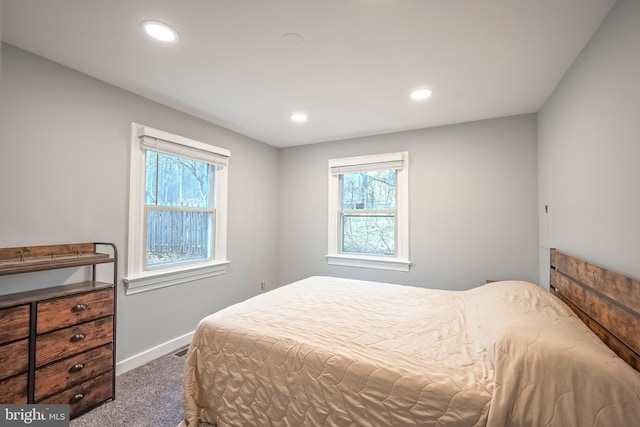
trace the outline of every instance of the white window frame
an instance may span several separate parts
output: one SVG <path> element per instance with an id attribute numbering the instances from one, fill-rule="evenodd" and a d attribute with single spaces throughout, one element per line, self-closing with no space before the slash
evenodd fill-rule
<path id="1" fill-rule="evenodd" d="M 328 264 L 333 265 L 379 269 L 408 272 L 411 264 L 409 257 L 409 187 L 408 183 L 409 169 L 409 159 L 408 152 L 382 154 L 335 159 L 329 160 L 328 165 L 328 249 L 327 260 Z M 393 168 L 397 170 L 396 181 L 396 255 L 365 255 L 340 252 L 340 237 L 341 229 L 340 222 L 341 202 L 340 175 L 349 172 L 388 169 Z"/>
<path id="2" fill-rule="evenodd" d="M 129 225 L 127 267 L 127 273 L 124 280 L 126 294 L 129 295 L 223 274 L 227 271 L 230 262 L 227 258 L 226 250 L 227 232 L 227 212 L 228 166 L 229 150 L 135 123 L 131 123 L 131 136 L 129 215 Z M 191 157 L 190 152 L 198 159 L 206 158 L 216 167 L 211 169 L 215 174 L 212 203 L 215 207 L 213 239 L 211 250 L 214 256 L 210 259 L 185 262 L 174 265 L 158 266 L 147 268 L 145 259 L 146 251 L 145 188 L 146 151 L 150 141 L 154 139 L 160 144 L 167 144 L 175 148 L 173 154 Z"/>

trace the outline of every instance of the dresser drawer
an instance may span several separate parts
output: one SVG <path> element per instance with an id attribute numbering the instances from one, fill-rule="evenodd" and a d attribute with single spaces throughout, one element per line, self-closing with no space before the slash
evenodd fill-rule
<path id="1" fill-rule="evenodd" d="M 111 343 L 113 338 L 113 317 L 107 317 L 37 336 L 36 339 L 36 354 L 35 359 L 37 367 L 105 344 Z"/>
<path id="2" fill-rule="evenodd" d="M 6 378 L 28 370 L 28 361 L 29 351 L 28 340 L 26 338 L 13 343 L 0 346 L 0 379 Z"/>
<path id="3" fill-rule="evenodd" d="M 70 357 L 43 367 L 36 370 L 35 377 L 35 400 L 38 401 L 45 397 L 59 392 L 71 386 L 82 382 L 111 370 L 113 361 L 113 345 L 109 344 L 104 346 Z"/>
<path id="4" fill-rule="evenodd" d="M 37 333 L 43 333 L 101 317 L 113 315 L 114 303 L 114 292 L 112 288 L 103 290 L 80 294 L 47 301 L 42 301 L 37 304 Z"/>
<path id="5" fill-rule="evenodd" d="M 29 333 L 29 324 L 30 312 L 29 305 L 22 305 L 20 306 L 12 307 L 0 309 L 0 344 L 28 337 Z"/>
<path id="6" fill-rule="evenodd" d="M 53 396 L 49 397 L 38 403 L 61 404 L 70 404 L 70 417 L 73 417 L 97 404 L 109 399 L 113 397 L 112 392 L 112 372 L 110 371 L 92 380 L 82 383 Z"/>
<path id="7" fill-rule="evenodd" d="M 25 374 L 0 381 L 0 404 L 23 404 L 27 403 L 27 374 Z"/>

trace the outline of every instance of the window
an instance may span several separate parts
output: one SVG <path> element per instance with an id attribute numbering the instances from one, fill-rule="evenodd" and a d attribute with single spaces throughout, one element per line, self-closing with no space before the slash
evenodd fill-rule
<path id="1" fill-rule="evenodd" d="M 125 280 L 127 295 L 225 273 L 229 262 L 226 258 L 226 228 L 227 164 L 230 153 L 224 149 L 134 123 L 132 129 L 130 192 L 129 244 L 127 274 Z"/>
<path id="2" fill-rule="evenodd" d="M 211 189 L 215 187 L 214 176 L 211 164 L 183 157 L 147 150 L 146 155 L 145 182 L 146 180 L 144 214 L 146 221 L 144 228 L 146 245 L 144 260 L 146 269 L 195 260 L 210 260 L 213 256 L 212 238 L 215 210 L 213 206 Z"/>
<path id="3" fill-rule="evenodd" d="M 408 242 L 408 152 L 396 153 L 329 160 L 329 215 L 328 264 L 338 265 L 364 267 L 403 271 L 409 271 Z"/>

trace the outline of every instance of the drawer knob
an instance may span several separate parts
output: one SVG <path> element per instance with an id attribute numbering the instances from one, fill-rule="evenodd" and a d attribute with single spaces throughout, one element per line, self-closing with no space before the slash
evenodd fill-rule
<path id="1" fill-rule="evenodd" d="M 72 336 L 69 341 L 73 343 L 75 343 L 81 341 L 85 338 L 86 335 L 83 333 L 79 333 Z"/>
<path id="2" fill-rule="evenodd" d="M 89 309 L 87 304 L 77 304 L 71 308 L 71 312 L 76 313 Z"/>
<path id="3" fill-rule="evenodd" d="M 69 369 L 69 373 L 76 373 L 82 370 L 85 366 L 85 364 L 83 363 L 79 363 L 74 365 Z"/>
<path id="4" fill-rule="evenodd" d="M 84 398 L 84 394 L 82 393 L 77 393 L 69 400 L 69 404 L 74 404 L 80 401 Z"/>

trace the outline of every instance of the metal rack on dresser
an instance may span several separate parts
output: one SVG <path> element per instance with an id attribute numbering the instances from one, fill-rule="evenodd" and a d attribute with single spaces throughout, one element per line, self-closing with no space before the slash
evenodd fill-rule
<path id="1" fill-rule="evenodd" d="M 91 280 L 0 296 L 0 403 L 50 403 L 69 404 L 71 418 L 75 417 L 102 403 L 115 398 L 115 345 L 117 265 L 118 261 L 117 248 L 113 243 L 87 243 L 7 248 L 0 248 L 0 276 L 73 267 L 91 267 Z M 102 264 L 113 264 L 113 283 L 96 281 L 96 267 Z M 98 247 L 111 246 L 111 254 L 98 252 Z"/>

